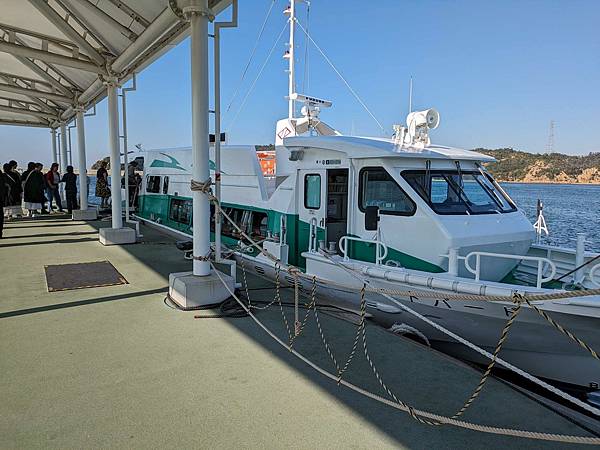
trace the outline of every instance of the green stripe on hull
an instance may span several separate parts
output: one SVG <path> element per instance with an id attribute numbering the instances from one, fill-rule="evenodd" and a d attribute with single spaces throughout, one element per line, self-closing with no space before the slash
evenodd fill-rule
<path id="1" fill-rule="evenodd" d="M 192 200 L 188 197 L 183 197 L 157 194 L 155 195 L 143 195 L 139 197 L 140 216 L 151 221 L 156 221 L 162 225 L 192 236 L 192 224 L 173 221 L 169 217 L 169 205 L 171 199 Z M 310 227 L 309 223 L 299 220 L 299 216 L 294 214 L 285 214 L 287 227 L 287 242 L 289 246 L 289 263 L 305 270 L 306 260 L 300 254 L 308 250 Z M 388 247 L 388 254 L 384 261 L 395 261 L 405 268 L 434 273 L 444 272 L 444 269 L 434 264 Z M 349 241 L 349 257 L 353 259 L 368 262 L 375 262 L 375 243 Z M 222 203 L 223 207 L 228 207 L 261 212 L 267 214 L 267 228 L 274 234 L 280 232 L 280 220 L 283 213 L 251 206 L 229 203 Z M 239 240 L 226 236 L 222 236 L 222 243 L 230 248 L 237 247 Z M 325 229 L 318 227 L 317 232 L 317 241 L 326 239 Z M 258 250 L 253 249 L 247 253 L 253 256 L 257 256 Z M 214 233 L 211 232 L 211 238 L 214 242 Z"/>

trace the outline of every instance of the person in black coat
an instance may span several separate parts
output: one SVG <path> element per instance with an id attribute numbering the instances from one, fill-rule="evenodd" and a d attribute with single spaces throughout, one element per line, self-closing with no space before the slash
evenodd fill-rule
<path id="1" fill-rule="evenodd" d="M 22 190 L 21 174 L 17 171 L 18 163 L 14 160 L 12 160 L 8 163 L 9 167 L 7 171 L 5 168 L 5 175 L 12 181 L 11 198 L 11 203 L 4 206 L 21 206 L 23 189 Z"/>
<path id="2" fill-rule="evenodd" d="M 24 206 L 29 212 L 29 216 L 32 217 L 37 210 L 41 210 L 46 200 L 44 197 L 44 176 L 36 166 L 36 163 L 30 162 L 28 165 L 28 170 L 22 174 L 22 178 L 24 185 Z"/>
<path id="3" fill-rule="evenodd" d="M 4 215 L 4 211 L 3 209 L 6 204 L 6 197 L 8 194 L 8 177 L 0 169 L 0 239 L 4 238 L 3 237 Z"/>
<path id="4" fill-rule="evenodd" d="M 70 215 L 74 209 L 77 209 L 77 175 L 74 174 L 73 170 L 73 166 L 69 165 L 67 168 L 67 173 L 63 174 L 62 180 L 65 184 L 65 192 L 68 211 Z"/>

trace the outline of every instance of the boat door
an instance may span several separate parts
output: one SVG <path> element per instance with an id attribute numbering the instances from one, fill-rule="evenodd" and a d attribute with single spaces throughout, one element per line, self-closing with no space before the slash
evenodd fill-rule
<path id="1" fill-rule="evenodd" d="M 310 224 L 314 223 L 317 227 L 317 241 L 324 241 L 325 247 L 334 252 L 338 251 L 338 243 L 340 238 L 346 234 L 347 230 L 348 186 L 348 168 L 336 169 L 300 170 L 300 176 L 301 189 L 300 220 L 307 227 L 310 235 Z"/>
<path id="2" fill-rule="evenodd" d="M 327 169 L 304 169 L 299 171 L 299 203 L 298 207 L 300 224 L 299 229 L 299 233 L 300 247 L 302 251 L 307 250 L 310 237 L 310 232 L 311 224 L 315 224 L 317 228 L 317 240 L 325 240 L 326 219 L 327 205 Z"/>

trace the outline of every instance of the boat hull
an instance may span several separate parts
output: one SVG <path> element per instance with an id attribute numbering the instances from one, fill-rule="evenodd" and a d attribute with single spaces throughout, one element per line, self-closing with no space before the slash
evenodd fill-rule
<path id="1" fill-rule="evenodd" d="M 521 310 L 499 355 L 502 359 L 537 377 L 574 385 L 587 390 L 597 390 L 600 384 L 600 361 L 595 359 L 584 349 L 559 331 L 532 309 L 525 305 Z M 515 305 L 509 301 L 502 302 L 424 299 L 426 298 L 394 296 L 395 300 L 489 352 L 493 352 Z M 367 311 L 374 321 L 386 328 L 396 325 L 409 334 L 452 356 L 480 364 L 490 363 L 488 359 L 456 341 L 417 317 L 401 309 L 390 300 L 379 294 L 366 292 Z M 349 274 L 333 264 L 327 274 L 335 282 L 335 286 L 317 281 L 317 304 L 331 304 L 348 310 L 359 312 L 360 286 L 353 282 L 346 288 L 340 286 Z M 577 336 L 593 348 L 600 348 L 600 318 L 581 313 L 561 312 L 565 305 L 552 303 L 553 311 L 548 311 L 552 318 Z M 275 279 L 275 269 L 270 261 L 244 256 L 246 269 L 271 280 Z M 378 279 L 369 279 L 370 286 L 392 290 L 406 290 L 415 288 Z M 294 282 L 294 278 L 281 271 L 280 281 L 282 286 L 291 286 Z M 301 282 L 301 291 L 308 294 L 312 284 L 304 278 Z M 341 271 L 335 277 L 336 270 Z"/>

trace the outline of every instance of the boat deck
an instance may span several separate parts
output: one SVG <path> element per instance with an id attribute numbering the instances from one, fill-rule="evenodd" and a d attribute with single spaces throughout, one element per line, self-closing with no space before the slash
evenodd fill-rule
<path id="1" fill-rule="evenodd" d="M 364 397 L 319 375 L 269 338 L 250 318 L 224 319 L 194 319 L 195 312 L 183 312 L 167 307 L 164 302 L 169 273 L 190 270 L 191 265 L 173 245 L 173 239 L 143 226 L 144 242 L 136 245 L 105 247 L 98 243 L 97 227 L 108 226 L 108 222 L 78 222 L 52 217 L 48 220 L 8 222 L 0 248 L 0 271 L 2 278 L 0 309 L 0 448 L 393 448 L 489 448 L 563 448 L 562 444 L 485 434 L 449 426 L 431 427 L 414 422 L 408 415 Z M 452 415 L 477 385 L 481 374 L 466 366 L 372 325 L 367 327 L 369 349 L 376 365 L 398 397 L 422 409 Z M 568 434 L 589 435 L 584 429 L 496 380 L 491 380 L 463 419 L 483 424 Z M 43 265 L 87 262 L 109 260 L 129 284 L 48 293 Z M 320 315 L 324 332 L 341 362 L 352 346 L 355 324 L 324 313 Z M 296 348 L 324 367 L 332 369 L 311 315 Z M 378 394 L 382 393 L 359 347 L 348 373 L 349 380 Z M 269 282 L 250 276 L 251 300 L 271 301 L 274 291 Z M 286 336 L 279 308 L 275 305 L 258 316 L 281 336 Z M 292 321 L 293 311 L 287 307 L 288 320 Z"/>

